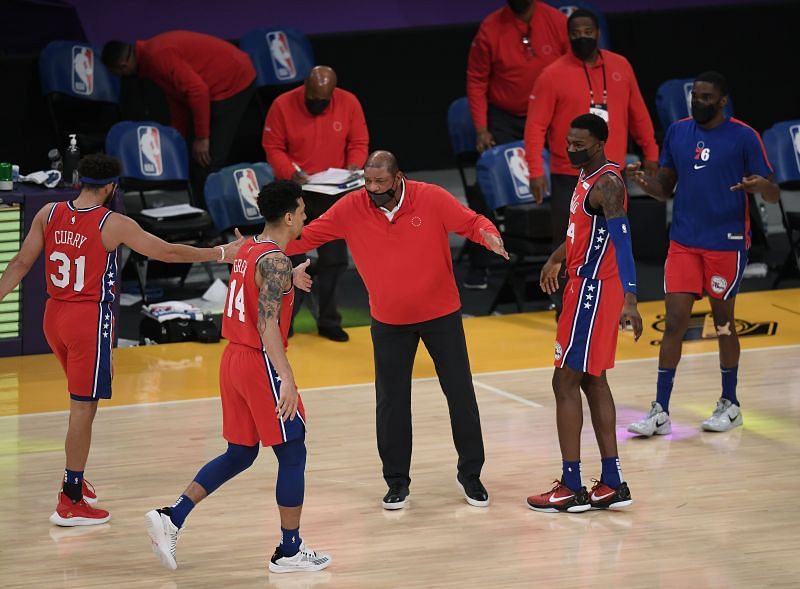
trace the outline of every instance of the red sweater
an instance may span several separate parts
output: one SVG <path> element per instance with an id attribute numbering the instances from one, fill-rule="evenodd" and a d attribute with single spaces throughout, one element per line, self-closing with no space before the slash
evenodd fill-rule
<path id="1" fill-rule="evenodd" d="M 578 176 L 578 171 L 570 166 L 566 151 L 566 140 L 570 124 L 575 117 L 590 112 L 590 91 L 583 62 L 570 53 L 560 58 L 542 72 L 531 92 L 525 132 L 525 147 L 531 177 L 544 175 L 541 153 L 547 139 L 551 155 L 550 165 L 551 173 Z M 588 69 L 595 104 L 603 104 L 604 76 L 608 94 L 607 98 L 609 135 L 605 150 L 608 159 L 624 165 L 627 148 L 629 131 L 638 145 L 642 148 L 646 160 L 658 160 L 658 147 L 655 140 L 653 125 L 630 63 L 621 55 L 601 49 L 599 60 Z"/>
<path id="2" fill-rule="evenodd" d="M 528 31 L 528 24 L 519 20 L 507 6 L 492 13 L 482 22 L 470 49 L 467 72 L 467 94 L 474 124 L 479 129 L 486 127 L 488 103 L 517 116 L 524 117 L 528 110 L 528 96 L 534 83 L 544 68 L 569 50 L 566 16 L 558 10 L 537 0 L 530 23 L 531 33 L 528 37 L 533 47 L 533 56 L 522 43 L 522 38 Z"/>
<path id="3" fill-rule="evenodd" d="M 361 168 L 367 159 L 369 138 L 366 122 L 361 105 L 355 95 L 339 88 L 335 88 L 329 105 L 322 114 L 315 116 L 306 109 L 304 87 L 302 86 L 281 95 L 274 100 L 267 114 L 262 137 L 262 144 L 268 161 L 272 167 L 276 179 L 290 179 L 295 172 L 294 163 L 309 175 L 332 167 L 345 168 L 352 165 Z"/>
<path id="4" fill-rule="evenodd" d="M 384 213 L 373 205 L 364 189 L 349 193 L 333 205 L 328 211 L 305 227 L 299 240 L 290 242 L 286 251 L 287 255 L 302 254 L 334 239 L 345 239 L 368 292 L 372 317 L 383 323 L 403 325 L 431 320 L 457 311 L 461 305 L 454 276 L 448 233 L 453 232 L 486 246 L 479 229 L 498 235 L 498 231 L 488 219 L 465 207 L 440 186 L 404 179 L 404 195 L 402 203 L 391 223 Z"/>
<path id="5" fill-rule="evenodd" d="M 153 80 L 166 94 L 170 109 L 171 125 L 185 136 L 188 126 L 188 117 L 191 111 L 196 138 L 207 138 L 210 134 L 210 103 L 232 97 L 245 89 L 255 80 L 256 72 L 247 54 L 226 41 L 209 35 L 186 31 L 172 31 L 157 35 L 149 40 L 136 42 L 135 51 L 139 76 Z"/>

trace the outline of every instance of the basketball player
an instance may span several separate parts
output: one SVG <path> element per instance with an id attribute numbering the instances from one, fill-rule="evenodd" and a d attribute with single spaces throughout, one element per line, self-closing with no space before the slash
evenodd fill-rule
<path id="1" fill-rule="evenodd" d="M 549 492 L 528 497 L 527 504 L 532 510 L 550 512 L 581 512 L 591 509 L 616 509 L 629 506 L 632 502 L 630 491 L 622 478 L 618 456 L 615 425 L 615 406 L 605 372 L 613 367 L 620 321 L 632 323 L 636 341 L 642 333 L 642 321 L 637 309 L 636 276 L 631 246 L 630 226 L 626 217 L 627 195 L 619 165 L 607 160 L 604 149 L 608 134 L 607 123 L 595 114 L 584 114 L 572 120 L 567 139 L 567 153 L 571 163 L 580 173 L 571 201 L 569 223 L 565 241 L 550 257 L 541 272 L 540 285 L 548 294 L 556 291 L 561 264 L 565 259 L 568 278 L 564 292 L 563 309 L 558 322 L 553 383 L 556 400 L 556 415 L 563 470 L 561 478 Z M 583 419 L 581 389 L 587 397 L 593 425 L 601 456 L 601 476 L 589 494 L 581 481 L 580 440 Z"/>
<path id="2" fill-rule="evenodd" d="M 727 82 L 718 72 L 706 72 L 696 78 L 693 85 L 691 107 L 692 117 L 673 123 L 667 131 L 658 172 L 655 176 L 644 175 L 636 164 L 628 167 L 633 179 L 649 194 L 658 200 L 667 201 L 675 191 L 669 250 L 664 271 L 666 326 L 660 349 L 655 401 L 644 419 L 629 425 L 628 431 L 647 437 L 671 433 L 669 405 L 676 369 L 681 357 L 683 340 L 695 301 L 708 294 L 719 346 L 722 393 L 711 415 L 701 424 L 704 431 L 723 432 L 742 425 L 743 420 L 736 392 L 740 349 L 735 323 L 734 304 L 748 256 L 750 234 L 747 192 L 760 193 L 766 202 L 778 202 L 780 195 L 779 187 L 771 179 L 772 172 L 759 133 L 740 121 L 726 116 Z"/>
<path id="3" fill-rule="evenodd" d="M 176 543 L 187 516 L 198 503 L 226 482 L 252 465 L 259 452 L 259 444 L 272 447 L 278 461 L 276 496 L 281 521 L 282 541 L 269 561 L 269 570 L 276 573 L 323 570 L 332 562 L 329 555 L 315 552 L 304 544 L 298 531 L 304 495 L 305 445 L 305 413 L 285 351 L 294 298 L 291 262 L 284 252 L 288 243 L 300 236 L 306 216 L 301 187 L 292 181 L 274 181 L 261 189 L 257 202 L 266 225 L 260 234 L 246 241 L 233 264 L 223 322 L 223 335 L 229 342 L 224 352 L 220 369 L 220 385 L 223 419 L 223 437 L 229 442 L 226 452 L 204 465 L 183 493 L 172 506 L 150 511 L 146 515 L 146 523 L 154 552 L 168 569 L 176 569 Z"/>
<path id="4" fill-rule="evenodd" d="M 83 157 L 79 164 L 81 187 L 78 197 L 72 201 L 46 204 L 37 214 L 19 252 L 9 263 L 0 281 L 0 301 L 19 284 L 44 248 L 47 290 L 49 295 L 44 316 L 44 330 L 48 343 L 65 370 L 70 396 L 70 415 L 65 444 L 66 464 L 62 487 L 55 512 L 49 517 L 52 523 L 62 526 L 99 525 L 111 519 L 107 511 L 91 507 L 98 501 L 93 487 L 84 480 L 84 471 L 90 449 L 92 426 L 99 399 L 111 399 L 112 363 L 111 356 L 115 325 L 112 309 L 117 271 L 117 247 L 122 244 L 150 258 L 167 262 L 232 262 L 244 239 L 222 246 L 203 248 L 167 243 L 141 229 L 136 222 L 107 208 L 117 189 L 121 167 L 116 159 L 100 154 Z"/>

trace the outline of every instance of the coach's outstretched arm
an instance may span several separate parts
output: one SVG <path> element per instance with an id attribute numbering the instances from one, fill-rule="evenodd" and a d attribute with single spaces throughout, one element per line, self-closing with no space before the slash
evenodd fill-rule
<path id="1" fill-rule="evenodd" d="M 279 323 L 282 295 L 292 287 L 292 265 L 290 260 L 285 254 L 276 252 L 263 256 L 258 263 L 256 275 L 256 283 L 259 288 L 257 326 L 268 357 L 280 379 L 280 395 L 276 410 L 282 420 L 294 420 L 297 413 L 298 401 L 298 393 L 293 373 L 288 360 L 280 331 Z"/>
<path id="2" fill-rule="evenodd" d="M 641 336 L 643 329 L 642 320 L 637 308 L 637 287 L 636 272 L 632 249 L 630 226 L 624 206 L 625 189 L 621 179 L 613 174 L 605 174 L 594 183 L 594 188 L 589 195 L 590 204 L 596 208 L 602 208 L 605 216 L 611 239 L 615 247 L 616 259 L 620 278 L 625 295 L 625 300 L 622 312 L 621 321 L 628 321 L 632 324 L 636 341 Z"/>
<path id="3" fill-rule="evenodd" d="M 123 244 L 140 254 L 152 259 L 170 263 L 181 262 L 209 262 L 214 261 L 232 263 L 240 247 L 244 243 L 244 239 L 236 228 L 236 240 L 224 245 L 206 248 L 199 248 L 187 245 L 169 243 L 142 229 L 135 221 L 124 215 L 115 213 L 110 215 L 103 227 L 102 234 L 103 243 L 108 251 L 112 251 L 118 246 Z"/>

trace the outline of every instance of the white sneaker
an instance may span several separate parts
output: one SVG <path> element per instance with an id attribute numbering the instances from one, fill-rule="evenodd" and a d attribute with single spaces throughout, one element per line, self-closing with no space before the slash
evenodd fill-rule
<path id="1" fill-rule="evenodd" d="M 280 551 L 280 547 L 277 548 L 269 563 L 269 571 L 276 573 L 282 573 L 312 571 L 319 571 L 324 569 L 330 565 L 332 561 L 331 555 L 323 553 L 318 553 L 306 547 L 305 543 L 301 543 L 299 551 L 292 557 L 286 556 Z"/>
<path id="2" fill-rule="evenodd" d="M 740 408 L 727 399 L 721 398 L 717 401 L 716 407 L 711 416 L 702 423 L 702 427 L 705 431 L 722 432 L 730 430 L 743 424 L 742 414 Z"/>
<path id="3" fill-rule="evenodd" d="M 170 516 L 166 514 L 162 509 L 148 511 L 145 516 L 147 531 L 150 537 L 152 545 L 152 549 L 154 553 L 165 567 L 171 570 L 177 570 L 176 551 L 176 545 L 181 532 L 172 522 Z"/>
<path id="4" fill-rule="evenodd" d="M 671 421 L 668 413 L 664 411 L 662 407 L 657 401 L 651 403 L 651 408 L 647 416 L 640 421 L 629 424 L 627 430 L 632 433 L 648 437 L 655 435 L 665 435 L 671 433 Z"/>

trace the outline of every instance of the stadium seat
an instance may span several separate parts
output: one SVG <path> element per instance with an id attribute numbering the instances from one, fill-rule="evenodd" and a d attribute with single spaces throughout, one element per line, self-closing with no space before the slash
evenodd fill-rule
<path id="1" fill-rule="evenodd" d="M 271 167 L 262 161 L 258 163 L 231 165 L 209 175 L 205 184 L 205 193 L 207 207 L 216 228 L 221 234 L 237 227 L 244 233 L 248 227 L 260 229 L 264 222 L 257 206 L 256 201 L 260 188 L 274 179 Z"/>
<path id="2" fill-rule="evenodd" d="M 167 241 L 205 245 L 214 232 L 211 218 L 206 211 L 189 212 L 176 216 L 158 216 L 158 209 L 170 205 L 187 205 L 193 202 L 188 170 L 188 155 L 185 141 L 176 129 L 148 121 L 126 121 L 115 124 L 110 130 L 106 138 L 106 152 L 120 160 L 122 165 L 120 188 L 127 193 L 139 193 L 141 209 L 148 209 L 154 213 L 149 215 L 139 211 L 130 211 L 129 215 L 147 231 Z M 146 293 L 147 258 L 133 253 L 143 298 Z M 214 280 L 209 266 L 206 262 L 205 267 L 210 279 Z"/>
<path id="3" fill-rule="evenodd" d="M 305 35 L 294 29 L 286 27 L 279 28 L 260 28 L 250 31 L 240 39 L 239 47 L 250 56 L 257 73 L 256 83 L 257 87 L 278 86 L 300 82 L 306 78 L 314 65 L 314 53 L 309 40 Z"/>
<path id="4" fill-rule="evenodd" d="M 800 142 L 800 120 L 777 122 L 763 133 L 763 138 L 768 157 L 774 169 L 774 179 L 782 189 L 779 205 L 790 248 L 784 263 L 773 284 L 773 288 L 777 287 L 780 281 L 790 276 L 800 275 L 800 191 Z M 794 205 L 793 210 L 788 210 L 787 205 L 792 200 Z"/>
<path id="5" fill-rule="evenodd" d="M 54 132 L 58 138 L 60 148 L 66 147 L 68 133 L 78 134 L 78 144 L 83 154 L 102 151 L 107 131 L 119 118 L 120 80 L 109 72 L 99 59 L 99 53 L 92 47 L 84 43 L 69 41 L 54 41 L 46 45 L 39 56 L 38 65 L 42 93 L 46 100 Z"/>

